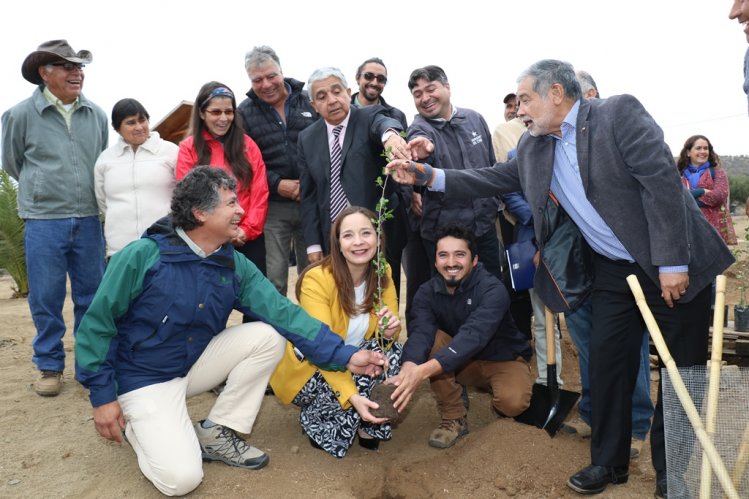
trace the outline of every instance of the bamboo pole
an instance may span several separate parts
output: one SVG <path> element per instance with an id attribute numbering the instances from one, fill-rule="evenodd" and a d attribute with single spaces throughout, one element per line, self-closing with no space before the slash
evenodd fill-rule
<path id="1" fill-rule="evenodd" d="M 630 287 L 661 359 L 666 366 L 677 396 L 685 411 L 699 441 L 703 448 L 703 452 L 708 458 L 721 484 L 726 495 L 731 499 L 740 499 L 730 478 L 727 470 L 703 426 L 698 412 L 685 386 L 674 360 L 671 355 L 654 317 L 647 304 L 642 290 L 636 276 L 630 275 L 626 279 Z"/>
<path id="2" fill-rule="evenodd" d="M 706 416 L 705 424 L 708 437 L 713 441 L 716 427 L 717 411 L 720 389 L 720 377 L 723 347 L 723 331 L 726 278 L 723 274 L 716 277 L 716 293 L 714 309 L 711 357 L 709 365 L 709 375 Z M 711 495 L 712 479 L 711 467 L 707 455 L 703 453 L 700 488 L 700 499 L 710 499 Z"/>
<path id="3" fill-rule="evenodd" d="M 744 433 L 742 439 L 736 462 L 732 476 L 734 486 L 738 489 L 741 483 L 742 477 L 749 461 L 749 425 L 747 425 Z"/>

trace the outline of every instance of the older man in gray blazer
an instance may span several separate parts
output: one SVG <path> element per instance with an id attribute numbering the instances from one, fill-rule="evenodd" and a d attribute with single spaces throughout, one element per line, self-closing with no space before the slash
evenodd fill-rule
<path id="1" fill-rule="evenodd" d="M 569 478 L 568 486 L 581 494 L 601 493 L 609 483 L 627 482 L 631 431 L 631 400 L 639 363 L 639 348 L 644 325 L 625 279 L 630 273 L 637 276 L 678 366 L 704 365 L 707 358 L 711 282 L 734 261 L 730 252 L 680 184 L 672 155 L 657 124 L 635 97 L 625 95 L 584 102 L 572 65 L 559 61 L 543 59 L 524 71 L 518 80 L 519 117 L 525 121 L 529 132 L 521 138 L 516 159 L 487 168 L 461 171 L 432 169 L 429 165 L 398 160 L 389 165 L 396 180 L 445 191 L 446 197 L 479 197 L 522 189 L 533 211 L 535 234 L 542 252 L 534 286 L 546 304 L 558 312 L 573 308 L 591 292 L 593 301 L 593 329 L 590 348 L 592 420 L 591 464 Z M 651 437 L 657 497 L 667 497 L 662 405 L 660 391 Z"/>

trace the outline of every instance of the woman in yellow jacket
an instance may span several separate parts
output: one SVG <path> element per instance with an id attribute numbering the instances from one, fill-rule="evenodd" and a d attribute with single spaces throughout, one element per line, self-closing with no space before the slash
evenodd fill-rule
<path id="1" fill-rule="evenodd" d="M 377 234 L 371 221 L 376 215 L 366 208 L 351 206 L 342 211 L 331 228 L 331 253 L 319 262 L 307 268 L 299 278 L 296 287 L 296 294 L 300 304 L 309 314 L 327 324 L 349 344 L 363 348 L 381 351 L 374 334 L 379 323 L 385 323 L 384 337 L 396 340 L 400 330 L 397 300 L 389 266 L 382 283 L 384 307 L 377 313 L 373 310 L 378 277 L 373 262 L 377 249 Z M 289 342 L 285 354 L 270 381 L 274 393 L 284 404 L 293 403 L 301 408 L 300 422 L 312 445 L 322 449 L 336 457 L 344 457 L 357 435 L 361 446 L 374 450 L 378 448 L 379 441 L 391 439 L 391 428 L 387 421 L 373 416 L 370 411 L 378 405 L 367 398 L 376 380 L 366 376 L 353 375 L 349 372 L 334 372 L 320 370 L 303 357 Z M 389 360 L 388 376 L 396 375 L 400 368 L 401 346 L 393 340 L 386 354 Z"/>

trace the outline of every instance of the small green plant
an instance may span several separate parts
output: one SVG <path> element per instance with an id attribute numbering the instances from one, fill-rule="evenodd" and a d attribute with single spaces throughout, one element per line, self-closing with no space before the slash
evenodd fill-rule
<path id="1" fill-rule="evenodd" d="M 381 246 L 382 236 L 385 222 L 393 218 L 393 211 L 388 207 L 389 201 L 386 196 L 386 190 L 389 177 L 383 170 L 383 175 L 377 177 L 376 183 L 380 190 L 380 195 L 375 210 L 377 217 L 371 220 L 376 230 L 377 240 L 376 254 L 372 261 L 373 266 L 375 267 L 378 278 L 377 283 L 377 289 L 375 295 L 375 310 L 378 314 L 385 305 L 382 300 L 383 287 L 382 283 L 387 271 L 387 263 L 384 250 Z M 386 338 L 384 332 L 388 324 L 388 318 L 384 317 L 381 323 L 379 323 L 375 336 L 378 344 L 383 352 L 387 352 L 391 347 L 395 340 Z M 389 162 L 392 157 L 392 149 L 389 147 L 380 154 Z"/>
<path id="2" fill-rule="evenodd" d="M 17 213 L 17 189 L 7 172 L 0 170 L 0 268 L 4 269 L 9 273 L 15 284 L 13 298 L 19 298 L 28 296 L 28 279 L 26 269 L 24 243 L 24 223 Z"/>

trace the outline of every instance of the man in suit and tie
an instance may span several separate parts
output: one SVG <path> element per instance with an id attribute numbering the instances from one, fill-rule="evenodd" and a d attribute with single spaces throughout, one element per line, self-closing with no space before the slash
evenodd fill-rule
<path id="1" fill-rule="evenodd" d="M 332 221 L 342 209 L 349 205 L 356 205 L 374 209 L 381 192 L 375 182 L 386 162 L 380 153 L 389 148 L 394 158 L 410 158 L 410 147 L 399 134 L 404 129 L 397 120 L 387 117 L 385 108 L 378 106 L 358 108 L 351 106 L 351 91 L 342 72 L 338 68 L 327 67 L 316 70 L 309 78 L 308 89 L 312 106 L 323 119 L 312 124 L 300 133 L 298 142 L 301 190 L 301 209 L 307 253 L 310 263 L 318 261 L 329 249 L 329 234 Z"/>
<path id="2" fill-rule="evenodd" d="M 592 294 L 592 329 L 590 347 L 590 389 L 592 412 L 591 464 L 569 478 L 567 485 L 581 494 L 601 493 L 609 483 L 627 482 L 631 432 L 631 400 L 639 365 L 639 353 L 644 325 L 625 278 L 636 274 L 678 367 L 706 364 L 712 280 L 734 262 L 733 256 L 682 185 L 660 128 L 635 97 L 627 95 L 584 101 L 572 65 L 561 61 L 543 59 L 530 67 L 518 78 L 519 115 L 530 131 L 519 140 L 517 158 L 493 167 L 462 171 L 433 169 L 429 165 L 397 160 L 389 165 L 398 181 L 429 185 L 431 189 L 445 191 L 445 197 L 475 197 L 522 190 L 534 214 L 534 228 L 541 256 L 534 286 L 545 304 L 560 313 Z M 656 476 L 656 497 L 667 497 L 667 485 L 662 402 L 660 392 L 651 434 L 651 445 Z"/>

